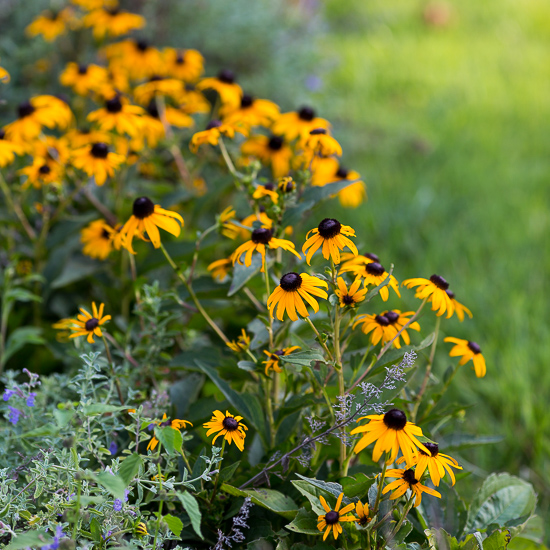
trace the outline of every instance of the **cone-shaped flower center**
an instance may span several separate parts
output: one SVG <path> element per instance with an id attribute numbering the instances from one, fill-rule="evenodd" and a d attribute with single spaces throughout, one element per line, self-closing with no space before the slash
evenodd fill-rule
<path id="1" fill-rule="evenodd" d="M 85 325 L 85 329 L 90 332 L 91 332 L 99 326 L 99 320 L 95 318 L 91 318 L 86 321 Z"/>
<path id="2" fill-rule="evenodd" d="M 110 234 L 106 229 L 102 229 L 101 237 L 106 240 L 110 240 Z"/>
<path id="3" fill-rule="evenodd" d="M 475 354 L 479 354 L 481 353 L 481 349 L 479 345 L 475 342 L 471 341 L 468 341 L 468 348 Z"/>
<path id="4" fill-rule="evenodd" d="M 264 184 L 264 187 L 266 190 L 273 191 L 275 187 L 273 183 L 271 182 L 269 182 Z"/>
<path id="5" fill-rule="evenodd" d="M 24 118 L 32 114 L 35 110 L 35 109 L 32 104 L 28 101 L 25 102 L 21 103 L 20 103 L 17 109 L 19 119 L 20 118 Z"/>
<path id="6" fill-rule="evenodd" d="M 107 144 L 99 142 L 97 142 L 92 144 L 91 151 L 90 151 L 92 156 L 96 158 L 103 159 L 107 158 L 107 157 L 109 150 Z"/>
<path id="7" fill-rule="evenodd" d="M 349 174 L 349 170 L 346 168 L 340 165 L 336 173 L 336 176 L 342 179 L 346 179 L 347 178 Z"/>
<path id="8" fill-rule="evenodd" d="M 85 75 L 86 74 L 88 70 L 88 66 L 84 64 L 80 64 L 78 67 L 78 74 L 83 75 Z"/>
<path id="9" fill-rule="evenodd" d="M 384 315 L 388 320 L 390 324 L 392 324 L 396 322 L 399 318 L 399 314 L 396 312 L 392 310 L 389 311 L 384 314 Z"/>
<path id="10" fill-rule="evenodd" d="M 116 16 L 120 13 L 120 9 L 119 7 L 115 7 L 111 8 L 104 7 L 103 10 L 111 16 Z"/>
<path id="11" fill-rule="evenodd" d="M 340 234 L 341 228 L 341 224 L 336 219 L 326 218 L 319 223 L 318 227 L 318 231 L 321 236 L 325 239 L 329 239 L 334 237 Z"/>
<path id="12" fill-rule="evenodd" d="M 376 315 L 375 317 L 375 321 L 381 326 L 389 326 L 390 322 L 388 318 L 384 315 Z"/>
<path id="13" fill-rule="evenodd" d="M 385 425 L 389 428 L 397 431 L 399 430 L 403 430 L 407 423 L 407 418 L 404 412 L 398 409 L 392 409 L 384 414 L 383 421 Z"/>
<path id="14" fill-rule="evenodd" d="M 175 64 L 181 65 L 185 63 L 185 58 L 184 53 L 180 52 L 178 52 L 175 62 L 177 63 Z"/>
<path id="15" fill-rule="evenodd" d="M 254 100 L 252 96 L 248 94 L 244 94 L 241 99 L 241 108 L 247 108 L 253 105 Z"/>
<path id="16" fill-rule="evenodd" d="M 301 120 L 308 121 L 312 121 L 315 117 L 315 112 L 313 108 L 306 106 L 304 107 L 303 107 L 298 111 L 298 115 Z"/>
<path id="17" fill-rule="evenodd" d="M 233 72 L 232 71 L 227 69 L 224 69 L 218 73 L 218 78 L 221 82 L 229 84 L 233 84 L 235 80 L 235 76 Z"/>
<path id="18" fill-rule="evenodd" d="M 352 296 L 348 295 L 344 295 L 342 299 L 345 305 L 350 305 L 354 303 L 354 300 Z"/>
<path id="19" fill-rule="evenodd" d="M 413 469 L 407 469 L 403 474 L 403 479 L 411 486 L 416 484 L 420 482 L 415 478 L 415 474 Z"/>
<path id="20" fill-rule="evenodd" d="M 452 291 L 448 289 L 447 288 L 446 292 L 450 299 L 454 299 L 455 297 L 455 293 Z"/>
<path id="21" fill-rule="evenodd" d="M 140 39 L 135 41 L 135 45 L 138 50 L 142 52 L 146 51 L 149 47 L 149 45 L 147 41 L 143 39 Z"/>
<path id="22" fill-rule="evenodd" d="M 157 105 L 155 100 L 151 100 L 147 108 L 147 111 L 150 116 L 154 118 L 159 119 L 160 117 Z"/>
<path id="23" fill-rule="evenodd" d="M 380 262 L 379 258 L 376 254 L 372 253 L 366 253 L 364 256 L 369 259 L 373 260 L 373 262 L 381 263 Z"/>
<path id="24" fill-rule="evenodd" d="M 385 269 L 380 263 L 376 262 L 373 262 L 366 264 L 365 267 L 366 272 L 370 275 L 376 276 L 380 276 L 384 274 L 385 270 Z"/>
<path id="25" fill-rule="evenodd" d="M 213 120 L 209 122 L 206 127 L 206 130 L 211 130 L 211 129 L 220 127 L 222 124 L 220 120 Z"/>
<path id="26" fill-rule="evenodd" d="M 439 449 L 438 444 L 434 443 L 424 443 L 424 446 L 430 451 L 431 457 L 435 457 L 438 455 L 439 451 Z"/>
<path id="27" fill-rule="evenodd" d="M 446 291 L 449 287 L 449 283 L 442 277 L 438 275 L 435 274 L 430 277 L 430 281 L 436 286 L 440 289 Z"/>
<path id="28" fill-rule="evenodd" d="M 140 219 L 144 219 L 148 217 L 154 213 L 154 203 L 147 197 L 140 197 L 134 201 L 133 208 L 133 214 L 136 218 Z"/>
<path id="29" fill-rule="evenodd" d="M 336 511 L 331 511 L 326 514 L 325 515 L 325 522 L 329 525 L 333 525 L 339 522 L 339 513 Z"/>
<path id="30" fill-rule="evenodd" d="M 326 135 L 327 133 L 326 129 L 322 128 L 316 128 L 310 131 L 310 135 Z"/>
<path id="31" fill-rule="evenodd" d="M 50 173 L 51 172 L 51 168 L 49 166 L 45 164 L 46 165 L 42 165 L 39 169 L 40 174 L 44 174 L 45 175 Z"/>
<path id="32" fill-rule="evenodd" d="M 223 420 L 222 424 L 225 429 L 229 431 L 233 431 L 237 430 L 239 426 L 239 422 L 237 421 L 232 417 L 227 417 Z"/>
<path id="33" fill-rule="evenodd" d="M 298 274 L 294 272 L 291 272 L 284 275 L 280 280 L 280 286 L 283 290 L 288 291 L 294 291 L 300 288 L 302 281 L 302 277 Z"/>
<path id="34" fill-rule="evenodd" d="M 111 99 L 106 101 L 106 108 L 108 112 L 113 113 L 117 113 L 121 111 L 122 109 L 122 104 L 119 97 L 117 96 L 116 96 Z"/>
<path id="35" fill-rule="evenodd" d="M 273 136 L 269 139 L 268 144 L 268 148 L 273 151 L 277 151 L 281 149 L 283 145 L 284 142 L 282 137 L 280 136 Z"/>
<path id="36" fill-rule="evenodd" d="M 252 232 L 251 239 L 254 243 L 259 244 L 268 244 L 272 237 L 272 231 L 267 228 L 260 228 L 256 229 Z"/>

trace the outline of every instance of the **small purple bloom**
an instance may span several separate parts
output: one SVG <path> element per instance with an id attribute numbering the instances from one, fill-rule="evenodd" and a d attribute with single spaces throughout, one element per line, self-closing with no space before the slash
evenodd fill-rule
<path id="1" fill-rule="evenodd" d="M 116 512 L 120 512 L 122 509 L 123 504 L 121 499 L 115 499 L 113 505 L 113 510 Z"/>
<path id="2" fill-rule="evenodd" d="M 23 413 L 19 409 L 9 406 L 8 407 L 8 408 L 10 412 L 8 418 L 9 422 L 16 426 L 20 418 Z"/>
<path id="3" fill-rule="evenodd" d="M 111 455 L 115 455 L 117 453 L 118 449 L 118 446 L 114 441 L 110 443 L 109 450 L 111 454 Z"/>
<path id="4" fill-rule="evenodd" d="M 16 393 L 15 390 L 5 389 L 4 392 L 3 397 L 3 401 L 7 402 L 12 396 Z"/>
<path id="5" fill-rule="evenodd" d="M 30 392 L 28 396 L 26 401 L 26 405 L 29 407 L 34 407 L 35 405 L 36 392 Z"/>
<path id="6" fill-rule="evenodd" d="M 66 536 L 66 533 L 63 532 L 62 527 L 61 525 L 57 525 L 55 530 L 54 539 L 52 543 L 48 545 L 41 547 L 41 550 L 57 550 L 59 547 L 59 545 L 61 538 Z"/>

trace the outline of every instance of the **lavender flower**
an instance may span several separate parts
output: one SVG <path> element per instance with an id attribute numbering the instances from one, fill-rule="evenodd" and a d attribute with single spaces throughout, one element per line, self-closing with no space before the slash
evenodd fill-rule
<path id="1" fill-rule="evenodd" d="M 118 449 L 118 446 L 114 441 L 110 443 L 109 450 L 111 454 L 111 455 L 115 455 L 117 453 Z"/>
<path id="2" fill-rule="evenodd" d="M 63 532 L 62 527 L 61 525 L 57 525 L 55 530 L 54 539 L 52 543 L 48 545 L 41 547 L 41 550 L 57 550 L 59 547 L 60 542 L 61 538 L 66 536 L 66 533 Z"/>
<path id="3" fill-rule="evenodd" d="M 34 392 L 30 392 L 28 396 L 26 401 L 26 405 L 29 407 L 34 407 L 35 405 L 35 399 L 37 394 Z"/>
<path id="4" fill-rule="evenodd" d="M 9 412 L 8 420 L 15 426 L 18 422 L 23 413 L 22 412 L 22 411 L 14 407 L 10 406 L 8 406 Z"/>
<path id="5" fill-rule="evenodd" d="M 16 393 L 15 390 L 11 390 L 6 388 L 3 395 L 3 401 L 7 402 L 12 396 Z"/>

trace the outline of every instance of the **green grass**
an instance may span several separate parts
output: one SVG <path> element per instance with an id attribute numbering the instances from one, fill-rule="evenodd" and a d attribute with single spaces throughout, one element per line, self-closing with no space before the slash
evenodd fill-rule
<path id="1" fill-rule="evenodd" d="M 455 321 L 443 324 L 446 333 L 474 340 L 481 344 L 488 366 L 487 378 L 479 380 L 465 367 L 454 383 L 454 397 L 475 405 L 467 414 L 476 433 L 506 435 L 504 442 L 476 453 L 477 464 L 485 470 L 518 473 L 535 484 L 547 509 L 550 496 L 550 414 L 548 403 L 550 384 L 549 240 L 550 110 L 548 43 L 550 32 L 550 4 L 544 1 L 468 0 L 453 4 L 451 22 L 445 27 L 427 26 L 422 16 L 424 2 L 370 0 L 343 3 L 333 0 L 326 8 L 333 27 L 323 42 L 325 54 L 337 62 L 319 102 L 325 115 L 335 123 L 336 136 L 345 148 L 344 164 L 361 172 L 369 183 L 369 203 L 346 218 L 345 223 L 354 224 L 370 250 L 378 253 L 386 264 L 395 263 L 397 277 L 444 275 L 460 299 L 474 311 L 474 320 L 461 324 Z M 446 368 L 444 350 L 438 355 Z"/>

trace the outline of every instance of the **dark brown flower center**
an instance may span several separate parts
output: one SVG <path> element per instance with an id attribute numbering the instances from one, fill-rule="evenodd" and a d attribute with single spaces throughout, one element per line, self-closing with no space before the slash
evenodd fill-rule
<path id="1" fill-rule="evenodd" d="M 171 421 L 168 417 L 167 419 L 159 423 L 159 426 L 162 427 L 166 427 L 171 425 Z"/>
<path id="2" fill-rule="evenodd" d="M 348 169 L 342 166 L 339 166 L 337 172 L 336 171 L 336 176 L 342 179 L 346 179 L 348 177 L 349 171 Z"/>
<path id="3" fill-rule="evenodd" d="M 267 228 L 259 228 L 254 230 L 253 231 L 251 237 L 252 242 L 259 244 L 264 244 L 264 245 L 269 243 L 272 237 L 272 231 Z"/>
<path id="4" fill-rule="evenodd" d="M 341 224 L 336 219 L 326 218 L 319 223 L 318 228 L 319 235 L 325 239 L 329 239 L 334 237 L 340 234 L 341 228 Z"/>
<path id="5" fill-rule="evenodd" d="M 0 140 L 6 139 L 5 138 L 5 131 L 4 129 L 0 129 Z"/>
<path id="6" fill-rule="evenodd" d="M 239 422 L 232 417 L 225 417 L 222 423 L 223 427 L 228 431 L 235 431 L 237 430 L 239 426 Z"/>
<path id="7" fill-rule="evenodd" d="M 455 297 L 455 293 L 452 291 L 448 289 L 447 288 L 446 292 L 450 299 L 454 299 Z"/>
<path id="8" fill-rule="evenodd" d="M 403 430 L 407 423 L 407 418 L 404 412 L 398 409 L 392 409 L 384 414 L 383 421 L 386 426 L 391 429 L 398 431 Z"/>
<path id="9" fill-rule="evenodd" d="M 442 277 L 438 275 L 435 274 L 430 277 L 430 281 L 436 286 L 440 289 L 446 291 L 449 287 L 449 283 Z"/>
<path id="10" fill-rule="evenodd" d="M 28 101 L 20 103 L 17 109 L 19 119 L 24 118 L 32 114 L 35 110 L 35 109 L 32 104 Z"/>
<path id="11" fill-rule="evenodd" d="M 91 151 L 90 151 L 92 156 L 96 158 L 103 159 L 107 158 L 109 151 L 107 144 L 101 142 L 97 142 L 92 144 Z"/>
<path id="12" fill-rule="evenodd" d="M 106 101 L 105 105 L 108 112 L 111 113 L 117 113 L 121 111 L 122 109 L 122 104 L 119 97 L 117 96 L 116 96 L 111 99 Z"/>
<path id="13" fill-rule="evenodd" d="M 273 191 L 275 187 L 273 183 L 271 182 L 269 182 L 264 184 L 264 187 L 266 190 Z"/>
<path id="14" fill-rule="evenodd" d="M 220 127 L 222 124 L 220 120 L 213 120 L 209 122 L 206 127 L 206 130 L 211 130 L 211 129 Z"/>
<path id="15" fill-rule="evenodd" d="M 147 197 L 140 197 L 134 201 L 133 208 L 133 214 L 136 218 L 140 219 L 144 219 L 152 215 L 154 212 L 155 207 L 153 202 Z"/>
<path id="16" fill-rule="evenodd" d="M 388 318 L 384 315 L 376 315 L 375 317 L 375 321 L 381 326 L 389 326 L 390 322 Z"/>
<path id="17" fill-rule="evenodd" d="M 310 135 L 326 135 L 327 133 L 326 129 L 322 128 L 317 128 L 310 131 Z"/>
<path id="18" fill-rule="evenodd" d="M 333 525 L 339 522 L 339 513 L 336 511 L 329 511 L 325 516 L 325 522 L 329 525 Z"/>
<path id="19" fill-rule="evenodd" d="M 385 313 L 384 314 L 384 318 L 385 316 L 388 320 L 390 324 L 394 324 L 399 318 L 399 314 L 396 312 L 392 310 L 389 311 Z"/>
<path id="20" fill-rule="evenodd" d="M 468 341 L 468 348 L 475 354 L 479 354 L 481 353 L 481 349 L 479 345 L 475 342 L 471 341 Z"/>
<path id="21" fill-rule="evenodd" d="M 430 451 L 431 457 L 435 457 L 438 455 L 439 451 L 439 449 L 438 444 L 434 443 L 424 443 L 424 446 Z"/>
<path id="22" fill-rule="evenodd" d="M 348 295 L 344 295 L 342 299 L 342 300 L 346 305 L 350 305 L 354 303 L 354 300 L 352 296 Z"/>
<path id="23" fill-rule="evenodd" d="M 138 50 L 142 52 L 145 52 L 149 47 L 149 45 L 147 41 L 143 39 L 140 39 L 135 41 L 135 45 Z"/>
<path id="24" fill-rule="evenodd" d="M 106 240 L 110 240 L 110 234 L 106 229 L 102 229 L 101 237 Z"/>
<path id="25" fill-rule="evenodd" d="M 312 121 L 315 117 L 315 112 L 313 108 L 307 106 L 303 106 L 298 112 L 298 115 L 301 120 L 308 121 Z"/>
<path id="26" fill-rule="evenodd" d="M 156 101 L 154 99 L 152 100 L 151 100 L 147 108 L 147 111 L 150 116 L 154 118 L 159 119 L 160 117 Z"/>
<path id="27" fill-rule="evenodd" d="M 379 258 L 376 254 L 372 253 L 367 253 L 363 255 L 369 259 L 373 260 L 373 262 L 381 263 L 380 262 Z"/>
<path id="28" fill-rule="evenodd" d="M 415 485 L 416 484 L 420 482 L 415 478 L 415 474 L 413 469 L 408 469 L 404 471 L 403 475 L 403 479 L 411 486 Z"/>
<path id="29" fill-rule="evenodd" d="M 119 7 L 115 7 L 111 8 L 103 7 L 104 11 L 113 17 L 117 16 L 120 12 L 120 8 Z"/>
<path id="30" fill-rule="evenodd" d="M 280 287 L 285 291 L 289 292 L 297 290 L 301 287 L 302 283 L 302 277 L 298 274 L 294 272 L 291 272 L 284 275 L 280 280 Z"/>
<path id="31" fill-rule="evenodd" d="M 51 171 L 51 169 L 47 164 L 43 165 L 39 168 L 39 173 L 45 175 L 49 174 Z"/>
<path id="32" fill-rule="evenodd" d="M 91 318 L 86 321 L 85 326 L 85 330 L 89 332 L 91 332 L 96 329 L 99 325 L 99 320 L 95 318 Z"/>
<path id="33" fill-rule="evenodd" d="M 273 151 L 277 151 L 281 149 L 283 147 L 284 141 L 282 137 L 281 136 L 277 136 L 273 135 L 269 140 L 268 143 L 268 148 Z"/>
<path id="34" fill-rule="evenodd" d="M 181 50 L 183 51 L 178 51 L 177 54 L 175 62 L 176 64 L 181 65 L 185 63 L 185 54 L 186 54 L 185 50 Z"/>
<path id="35" fill-rule="evenodd" d="M 251 107 L 254 101 L 253 97 L 252 96 L 248 94 L 244 94 L 241 99 L 241 108 L 246 108 Z"/>
<path id="36" fill-rule="evenodd" d="M 86 74 L 88 70 L 88 66 L 84 64 L 80 64 L 78 67 L 78 74 L 83 75 L 85 75 Z"/>
<path id="37" fill-rule="evenodd" d="M 385 273 L 385 269 L 380 263 L 376 262 L 372 262 L 365 265 L 365 269 L 368 274 L 374 276 L 380 276 L 384 274 Z"/>
<path id="38" fill-rule="evenodd" d="M 232 70 L 224 69 L 218 73 L 218 78 L 221 82 L 229 84 L 233 84 L 235 81 L 235 75 Z"/>

